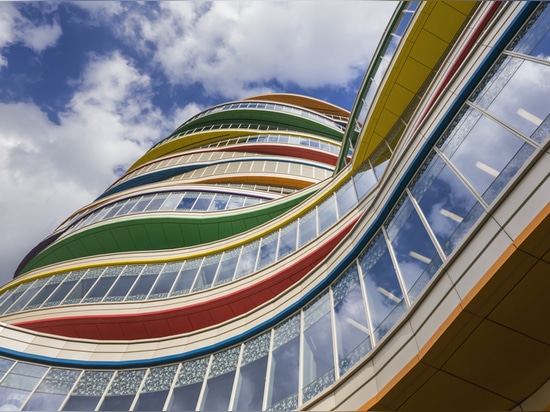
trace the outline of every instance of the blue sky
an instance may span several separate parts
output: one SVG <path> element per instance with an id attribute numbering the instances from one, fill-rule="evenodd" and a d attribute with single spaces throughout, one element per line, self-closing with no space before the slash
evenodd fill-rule
<path id="1" fill-rule="evenodd" d="M 152 145 L 192 115 L 209 106 L 266 92 L 285 92 L 306 94 L 351 109 L 358 87 L 396 3 L 352 1 L 152 2 L 82 2 L 0 2 L 0 198 L 0 283 L 8 282 L 22 257 L 74 211 L 93 200 L 127 167 Z"/>

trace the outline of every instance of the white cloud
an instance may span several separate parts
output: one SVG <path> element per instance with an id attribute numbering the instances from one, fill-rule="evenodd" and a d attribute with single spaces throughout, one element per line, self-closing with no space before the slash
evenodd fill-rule
<path id="1" fill-rule="evenodd" d="M 118 28 L 120 35 L 135 47 L 148 51 L 173 83 L 184 84 L 201 83 L 209 93 L 219 94 L 231 99 L 267 91 L 263 83 L 275 79 L 284 85 L 294 83 L 306 88 L 329 86 L 345 87 L 365 69 L 396 3 L 378 2 L 254 2 L 221 2 L 205 3 L 183 2 L 161 2 L 154 11 L 145 13 L 139 8 L 130 8 Z"/>
<path id="2" fill-rule="evenodd" d="M 1 284 L 9 279 L 19 262 L 28 251 L 74 211 L 91 201 L 116 179 L 117 168 L 128 168 L 151 144 L 175 128 L 183 120 L 181 116 L 190 116 L 200 109 L 194 103 L 178 110 L 168 119 L 151 104 L 150 77 L 138 72 L 132 63 L 118 53 L 102 57 L 92 57 L 76 87 L 75 92 L 68 106 L 59 116 L 59 124 L 53 123 L 34 103 L 0 103 L 0 185 L 2 192 L 0 203 L 0 259 L 2 263 Z"/>
<path id="3" fill-rule="evenodd" d="M 47 48 L 55 45 L 62 33 L 61 27 L 57 21 L 37 23 L 24 16 L 17 8 L 17 3 L 4 2 L 0 2 L 0 68 L 8 64 L 7 60 L 1 53 L 3 49 L 13 44 L 20 43 L 30 48 L 36 52 L 42 52 Z M 46 5 L 44 9 L 44 15 L 49 16 L 52 11 L 52 5 Z"/>

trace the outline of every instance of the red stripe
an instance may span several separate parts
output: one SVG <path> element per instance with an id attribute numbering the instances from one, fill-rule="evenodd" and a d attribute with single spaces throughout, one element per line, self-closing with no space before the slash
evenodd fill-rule
<path id="1" fill-rule="evenodd" d="M 128 340 L 158 338 L 190 332 L 218 324 L 244 314 L 267 302 L 283 292 L 299 281 L 325 258 L 347 234 L 360 217 L 357 217 L 317 249 L 299 259 L 290 267 L 281 270 L 270 277 L 229 295 L 223 296 L 188 306 L 151 313 L 133 314 L 101 315 L 80 316 L 37 320 L 17 323 L 14 325 L 36 331 L 69 337 L 103 340 Z"/>

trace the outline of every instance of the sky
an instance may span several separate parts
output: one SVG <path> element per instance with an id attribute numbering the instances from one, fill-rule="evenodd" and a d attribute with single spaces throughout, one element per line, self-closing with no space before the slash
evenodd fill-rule
<path id="1" fill-rule="evenodd" d="M 396 5 L 385 1 L 256 1 L 176 2 L 0 2 L 0 285 L 9 281 L 22 258 L 74 211 L 91 202 L 151 146 L 197 112 L 216 104 L 269 92 L 300 93 L 330 102 L 350 110 L 365 71 Z"/>

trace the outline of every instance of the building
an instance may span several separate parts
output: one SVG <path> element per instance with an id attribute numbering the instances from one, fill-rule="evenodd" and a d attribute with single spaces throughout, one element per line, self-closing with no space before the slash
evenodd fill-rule
<path id="1" fill-rule="evenodd" d="M 145 154 L 96 200 L 73 214 L 25 257 L 12 281 L 0 288 L 0 409 L 72 410 L 449 409 L 545 409 L 550 405 L 550 310 L 546 300 L 550 284 L 550 181 L 549 133 L 550 129 L 550 8 L 544 3 L 504 2 L 405 2 L 398 5 L 367 72 L 351 113 L 318 100 L 287 94 L 266 95 L 220 105 L 194 116 Z"/>

